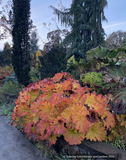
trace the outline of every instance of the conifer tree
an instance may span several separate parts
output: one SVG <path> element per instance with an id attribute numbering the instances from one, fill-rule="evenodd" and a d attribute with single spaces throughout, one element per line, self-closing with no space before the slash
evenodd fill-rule
<path id="1" fill-rule="evenodd" d="M 13 0 L 13 20 L 14 20 L 12 32 L 13 41 L 12 56 L 12 63 L 16 77 L 17 77 L 19 84 L 21 84 L 25 86 L 27 86 L 29 83 L 30 78 L 29 74 L 30 68 L 30 54 L 29 33 L 31 28 L 31 24 L 32 22 L 30 19 L 30 0 Z"/>
<path id="2" fill-rule="evenodd" d="M 59 11 L 59 10 L 52 6 L 50 6 L 55 12 L 58 16 L 58 20 L 60 19 L 61 21 L 61 25 L 70 26 L 71 28 L 71 33 L 66 36 L 64 40 L 61 44 L 61 46 L 64 45 L 68 45 L 70 46 L 66 54 L 66 57 L 67 59 L 73 55 L 75 55 L 75 58 L 78 62 L 80 58 L 83 58 L 86 62 L 86 53 L 88 50 L 97 46 L 105 43 L 104 37 L 104 33 L 105 34 L 101 24 L 101 19 L 104 20 L 106 20 L 103 9 L 107 5 L 107 1 L 105 0 L 73 0 L 71 7 L 72 8 L 66 9 L 64 9 L 64 12 Z"/>

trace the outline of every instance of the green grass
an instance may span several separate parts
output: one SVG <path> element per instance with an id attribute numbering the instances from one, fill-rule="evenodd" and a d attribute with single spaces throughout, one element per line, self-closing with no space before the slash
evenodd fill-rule
<path id="1" fill-rule="evenodd" d="M 19 85 L 14 84 L 10 81 L 9 81 L 5 83 L 4 82 L 2 89 L 3 91 L 11 94 L 16 94 L 17 95 L 21 90 L 21 88 L 19 88 Z"/>

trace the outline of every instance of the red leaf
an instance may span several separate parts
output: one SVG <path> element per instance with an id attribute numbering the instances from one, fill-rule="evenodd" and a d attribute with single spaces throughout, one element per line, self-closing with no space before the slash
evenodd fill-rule
<path id="1" fill-rule="evenodd" d="M 30 133 L 30 129 L 31 129 L 32 122 L 27 122 L 24 126 L 24 132 L 26 133 Z"/>

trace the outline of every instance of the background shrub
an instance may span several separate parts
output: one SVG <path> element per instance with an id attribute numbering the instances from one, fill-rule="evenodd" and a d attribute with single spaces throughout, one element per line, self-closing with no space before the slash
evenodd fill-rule
<path id="1" fill-rule="evenodd" d="M 41 79 L 43 79 L 48 77 L 52 77 L 57 73 L 62 71 L 66 71 L 67 61 L 65 58 L 66 54 L 64 53 L 66 53 L 66 49 L 62 47 L 63 48 L 59 48 L 59 46 L 55 46 L 57 47 L 50 48 L 52 49 L 43 56 L 39 57 L 40 61 L 42 66 L 39 66 L 40 76 L 41 74 Z"/>

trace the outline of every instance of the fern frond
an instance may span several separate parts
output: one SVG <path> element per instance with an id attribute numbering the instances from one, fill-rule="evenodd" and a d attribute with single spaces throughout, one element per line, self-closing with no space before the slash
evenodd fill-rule
<path id="1" fill-rule="evenodd" d="M 61 20 L 61 25 L 64 25 L 65 23 L 65 28 L 67 26 L 71 26 L 71 24 L 73 21 L 73 17 L 71 16 L 70 9 L 65 9 L 64 11 L 66 12 L 62 12 L 51 5 L 52 6 L 48 6 L 54 10 L 54 11 L 58 16 L 58 21 Z"/>

